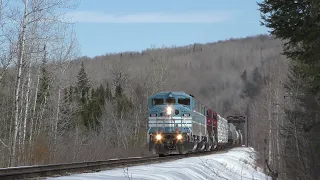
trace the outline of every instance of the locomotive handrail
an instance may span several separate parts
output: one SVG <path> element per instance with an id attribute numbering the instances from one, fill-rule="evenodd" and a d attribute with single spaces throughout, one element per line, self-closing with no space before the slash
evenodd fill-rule
<path id="1" fill-rule="evenodd" d="M 149 134 L 151 127 L 149 127 L 147 133 L 147 142 L 151 141 L 150 140 L 150 134 Z"/>
<path id="2" fill-rule="evenodd" d="M 185 118 L 181 118 L 183 119 L 180 121 L 184 121 L 185 125 L 187 125 L 186 121 L 185 123 Z M 186 127 L 190 130 L 190 133 L 192 133 L 192 131 L 190 127 Z"/>

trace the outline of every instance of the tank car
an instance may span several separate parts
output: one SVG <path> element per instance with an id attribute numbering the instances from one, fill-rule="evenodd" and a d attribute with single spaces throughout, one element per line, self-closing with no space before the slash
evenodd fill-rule
<path id="1" fill-rule="evenodd" d="M 228 133 L 228 141 L 229 145 L 234 145 L 238 142 L 236 142 L 238 138 L 238 134 L 236 130 L 236 128 L 232 123 L 228 123 L 229 128 Z"/>
<path id="2" fill-rule="evenodd" d="M 208 138 L 206 122 L 206 112 L 207 108 L 198 101 L 191 95 L 184 93 L 186 92 L 172 91 L 165 92 L 159 92 L 153 95 L 149 99 L 149 106 L 148 129 L 148 134 L 149 150 L 160 156 L 167 154 L 183 154 L 188 152 L 205 151 L 209 147 L 206 142 Z"/>
<path id="3" fill-rule="evenodd" d="M 242 133 L 244 128 L 243 124 L 245 123 L 245 117 L 241 116 L 229 116 L 227 117 L 229 128 L 228 144 L 234 146 L 242 146 L 244 142 L 243 137 L 243 133 Z"/>
<path id="4" fill-rule="evenodd" d="M 239 139 L 238 146 L 242 146 L 243 144 L 243 139 L 242 130 L 239 129 L 238 131 L 239 135 Z"/>

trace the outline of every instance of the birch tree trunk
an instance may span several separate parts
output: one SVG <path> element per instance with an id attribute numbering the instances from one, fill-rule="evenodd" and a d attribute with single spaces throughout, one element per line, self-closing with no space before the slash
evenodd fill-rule
<path id="1" fill-rule="evenodd" d="M 276 140 L 277 156 L 277 169 L 281 168 L 281 164 L 280 161 L 281 163 L 280 154 L 280 147 L 279 140 L 280 138 L 279 133 L 280 129 L 279 112 L 280 114 L 279 109 L 279 89 L 277 85 L 276 92 Z"/>
<path id="2" fill-rule="evenodd" d="M 29 64 L 27 85 L 26 100 L 25 112 L 23 124 L 23 129 L 22 146 L 22 151 L 24 155 L 25 153 L 25 145 L 26 143 L 25 142 L 27 129 L 26 125 L 27 127 L 27 122 L 29 106 L 29 97 L 31 86 L 31 60 L 29 60 Z"/>
<path id="3" fill-rule="evenodd" d="M 57 133 L 59 118 L 60 109 L 61 93 L 61 88 L 59 87 L 58 91 L 58 95 L 57 106 L 56 115 L 54 129 L 54 146 L 53 159 L 55 159 L 56 153 L 57 137 L 57 135 L 58 131 Z"/>
<path id="4" fill-rule="evenodd" d="M 27 80 L 26 78 L 23 78 L 23 82 L 22 83 L 20 92 L 21 96 L 19 97 L 20 99 L 20 109 L 18 115 L 19 113 L 19 115 L 18 119 L 20 120 L 18 124 L 19 128 L 18 133 L 17 139 L 18 137 L 18 147 L 17 151 L 18 151 L 17 155 L 16 155 L 18 159 L 17 163 L 19 164 L 21 159 L 20 160 L 22 153 L 22 136 L 23 138 L 22 134 L 23 130 L 22 127 L 23 111 L 24 100 L 25 98 L 24 99 L 25 93 L 24 94 L 25 90 L 25 84 Z"/>
<path id="5" fill-rule="evenodd" d="M 22 67 L 24 54 L 25 42 L 26 24 L 27 18 L 27 14 L 28 0 L 25 0 L 24 5 L 24 14 L 22 23 L 22 27 L 20 43 L 19 56 L 19 60 L 17 70 L 18 68 L 16 84 L 15 99 L 14 122 L 14 126 L 13 133 L 14 133 L 12 142 L 11 147 L 10 162 L 10 166 L 12 166 L 16 165 L 16 160 L 15 162 L 16 156 L 16 145 L 19 128 L 18 123 L 19 125 L 19 112 L 20 92 L 20 88 L 22 72 Z"/>
<path id="6" fill-rule="evenodd" d="M 269 141 L 268 154 L 268 158 L 270 165 L 272 162 L 272 119 L 271 115 L 272 111 L 271 105 L 272 106 L 271 98 L 269 96 L 268 99 L 268 113 L 269 129 Z"/>
<path id="7" fill-rule="evenodd" d="M 29 148 L 30 154 L 30 158 L 32 158 L 33 144 L 32 139 L 33 141 L 33 136 L 34 122 L 36 115 L 37 98 L 38 91 L 39 87 L 40 75 L 40 67 L 39 65 L 37 72 L 37 80 L 35 93 L 34 97 L 33 108 L 32 116 L 30 121 L 29 134 L 30 134 L 29 139 L 29 144 L 30 150 Z"/>

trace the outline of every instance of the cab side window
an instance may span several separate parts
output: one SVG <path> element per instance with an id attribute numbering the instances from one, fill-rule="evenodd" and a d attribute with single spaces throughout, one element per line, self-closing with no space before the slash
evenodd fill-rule
<path id="1" fill-rule="evenodd" d="M 178 101 L 179 104 L 185 105 L 189 106 L 190 104 L 190 99 L 186 98 L 179 98 Z"/>

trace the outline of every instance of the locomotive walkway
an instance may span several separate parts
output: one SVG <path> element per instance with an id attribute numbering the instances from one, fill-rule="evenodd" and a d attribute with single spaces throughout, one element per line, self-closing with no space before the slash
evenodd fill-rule
<path id="1" fill-rule="evenodd" d="M 125 158 L 119 159 L 114 159 L 102 161 L 82 162 L 70 163 L 47 165 L 32 166 L 16 167 L 4 168 L 0 168 L 0 179 L 2 180 L 23 179 L 28 178 L 43 177 L 47 177 L 57 175 L 63 175 L 67 173 L 75 173 L 77 172 L 82 173 L 85 171 L 93 171 L 97 172 L 109 168 L 113 168 L 117 167 L 126 166 L 138 165 L 144 163 L 152 163 L 168 161 L 175 160 L 188 157 L 200 156 L 218 153 L 223 153 L 227 150 L 232 148 L 226 148 L 225 150 L 219 151 L 215 151 L 200 153 L 196 153 L 180 155 L 171 155 L 163 157 L 154 156 L 140 157 Z"/>

